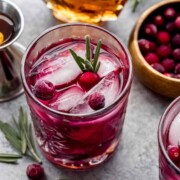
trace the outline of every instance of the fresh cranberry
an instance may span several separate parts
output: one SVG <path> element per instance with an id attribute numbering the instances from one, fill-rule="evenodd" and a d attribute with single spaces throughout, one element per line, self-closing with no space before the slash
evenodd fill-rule
<path id="1" fill-rule="evenodd" d="M 172 45 L 175 47 L 180 47 L 180 34 L 176 34 L 172 39 Z"/>
<path id="2" fill-rule="evenodd" d="M 173 147 L 169 147 L 168 150 L 168 154 L 170 159 L 175 163 L 179 162 L 180 160 L 180 152 L 179 147 L 171 146 Z"/>
<path id="3" fill-rule="evenodd" d="M 144 31 L 146 32 L 144 33 L 150 37 L 155 37 L 157 33 L 157 27 L 153 24 L 147 24 L 145 27 Z"/>
<path id="4" fill-rule="evenodd" d="M 43 100 L 47 100 L 51 99 L 54 95 L 55 91 L 55 87 L 54 86 L 50 81 L 44 80 L 38 80 L 35 84 L 33 90 L 34 95 L 39 98 Z"/>
<path id="5" fill-rule="evenodd" d="M 147 40 L 145 39 L 140 39 L 138 42 L 139 47 L 142 53 L 145 53 L 154 51 L 156 47 L 155 43 Z"/>
<path id="6" fill-rule="evenodd" d="M 176 48 L 178 49 L 174 49 L 173 54 L 174 59 L 176 60 L 180 60 L 180 48 Z"/>
<path id="7" fill-rule="evenodd" d="M 168 7 L 170 8 L 167 8 L 164 12 L 165 17 L 169 19 L 171 19 L 175 18 L 176 14 L 176 12 L 174 8 Z"/>
<path id="8" fill-rule="evenodd" d="M 165 68 L 159 63 L 155 63 L 151 65 L 154 69 L 161 73 L 164 73 L 165 72 Z"/>
<path id="9" fill-rule="evenodd" d="M 180 29 L 180 16 L 178 16 L 175 21 L 175 27 L 178 29 Z"/>
<path id="10" fill-rule="evenodd" d="M 86 90 L 89 90 L 90 89 L 99 82 L 100 78 L 99 78 L 98 74 L 97 74 L 93 72 L 86 72 L 84 73 L 79 77 L 78 82 L 80 86 Z"/>
<path id="11" fill-rule="evenodd" d="M 144 57 L 146 61 L 150 64 L 153 64 L 159 62 L 159 57 L 154 53 L 149 53 Z"/>
<path id="12" fill-rule="evenodd" d="M 173 33 L 175 30 L 175 26 L 174 22 L 169 22 L 168 24 L 167 22 L 166 29 L 169 33 Z"/>
<path id="13" fill-rule="evenodd" d="M 165 58 L 169 56 L 170 54 L 171 56 L 172 51 L 171 47 L 168 45 L 162 45 L 158 47 L 156 53 L 157 51 L 158 56 L 162 58 Z"/>
<path id="14" fill-rule="evenodd" d="M 169 33 L 168 33 L 165 31 L 160 31 L 159 33 L 158 31 L 157 38 L 159 43 L 161 44 L 165 44 L 169 43 L 170 39 L 170 37 Z"/>
<path id="15" fill-rule="evenodd" d="M 158 15 L 154 17 L 154 24 L 158 26 L 162 26 L 164 23 L 164 18 L 160 15 Z"/>
<path id="16" fill-rule="evenodd" d="M 164 73 L 165 76 L 170 77 L 174 77 L 174 74 L 170 73 L 166 73 L 168 72 Z"/>
<path id="17" fill-rule="evenodd" d="M 27 175 L 30 180 L 40 180 L 44 175 L 44 170 L 41 165 L 37 164 L 32 164 L 28 166 L 26 172 Z"/>
<path id="18" fill-rule="evenodd" d="M 180 63 L 178 63 L 175 68 L 175 74 L 180 74 Z"/>
<path id="19" fill-rule="evenodd" d="M 98 110 L 104 107 L 105 105 L 105 99 L 104 95 L 100 94 L 102 93 L 96 92 L 92 94 L 89 96 L 88 102 L 91 108 L 95 110 Z"/>
<path id="20" fill-rule="evenodd" d="M 174 69 L 175 65 L 175 63 L 173 59 L 165 58 L 167 59 L 164 59 L 161 63 L 164 67 L 166 71 L 172 71 Z"/>

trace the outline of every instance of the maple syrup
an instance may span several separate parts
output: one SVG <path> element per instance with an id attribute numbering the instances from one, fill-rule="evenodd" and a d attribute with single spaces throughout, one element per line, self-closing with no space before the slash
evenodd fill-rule
<path id="1" fill-rule="evenodd" d="M 15 31 L 14 28 L 14 23 L 11 18 L 10 18 L 6 15 L 2 13 L 0 13 L 0 46 L 3 45 L 8 42 L 12 39 Z"/>

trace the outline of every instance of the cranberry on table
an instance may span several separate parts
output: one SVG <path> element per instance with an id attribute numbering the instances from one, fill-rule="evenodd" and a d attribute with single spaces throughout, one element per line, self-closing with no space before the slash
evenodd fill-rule
<path id="1" fill-rule="evenodd" d="M 105 99 L 104 95 L 100 94 L 102 93 L 96 92 L 94 93 L 89 96 L 88 103 L 92 109 L 97 110 L 98 110 L 104 107 L 105 105 Z"/>
<path id="2" fill-rule="evenodd" d="M 161 63 L 164 67 L 167 72 L 168 70 L 168 72 L 173 70 L 175 67 L 175 63 L 173 59 L 165 58 L 167 59 L 164 59 Z"/>
<path id="3" fill-rule="evenodd" d="M 171 147 L 169 147 L 168 150 L 168 154 L 170 159 L 175 163 L 179 162 L 180 160 L 180 152 L 179 147 L 173 146 Z"/>
<path id="4" fill-rule="evenodd" d="M 165 44 L 169 43 L 170 39 L 170 37 L 169 33 L 168 33 L 165 31 L 160 31 L 159 33 L 158 31 L 157 38 L 158 42 L 161 44 Z"/>
<path id="5" fill-rule="evenodd" d="M 44 175 L 44 171 L 43 167 L 39 164 L 32 164 L 28 166 L 26 172 L 27 175 L 30 180 L 41 180 L 42 177 L 43 179 Z"/>
<path id="6" fill-rule="evenodd" d="M 98 74 L 97 74 L 93 72 L 86 72 L 84 73 L 79 77 L 78 82 L 81 87 L 86 90 L 89 90 L 90 89 L 99 82 L 100 78 L 99 78 Z"/>
<path id="7" fill-rule="evenodd" d="M 180 74 L 180 63 L 178 63 L 175 68 L 175 74 Z"/>
<path id="8" fill-rule="evenodd" d="M 155 63 L 151 65 L 154 69 L 161 73 L 165 73 L 165 68 L 159 63 Z"/>
<path id="9" fill-rule="evenodd" d="M 174 49 L 173 54 L 174 59 L 180 61 L 180 48 L 176 48 L 178 49 Z"/>
<path id="10" fill-rule="evenodd" d="M 164 14 L 167 19 L 172 19 L 176 17 L 176 12 L 174 8 L 168 7 L 170 8 L 165 9 Z"/>
<path id="11" fill-rule="evenodd" d="M 39 98 L 43 100 L 47 100 L 51 99 L 54 95 L 55 91 L 55 87 L 54 86 L 50 81 L 44 80 L 38 80 L 35 84 L 33 90 L 34 95 Z"/>
<path id="12" fill-rule="evenodd" d="M 175 21 L 175 27 L 180 30 L 180 16 L 178 16 Z"/>
<path id="13" fill-rule="evenodd" d="M 156 47 L 155 43 L 145 39 L 140 39 L 139 41 L 138 39 L 138 44 L 141 51 L 141 52 L 145 53 L 154 51 L 156 48 Z"/>
<path id="14" fill-rule="evenodd" d="M 169 56 L 170 54 L 171 56 L 172 51 L 171 47 L 168 45 L 162 45 L 158 47 L 156 52 L 158 53 L 156 54 L 162 58 L 165 58 Z"/>
<path id="15" fill-rule="evenodd" d="M 144 29 L 145 34 L 149 36 L 150 37 L 155 37 L 157 33 L 157 28 L 154 24 L 150 23 L 146 25 Z"/>
<path id="16" fill-rule="evenodd" d="M 160 26 L 164 25 L 164 21 L 165 23 L 163 16 L 162 15 L 158 15 L 154 17 L 154 24 L 158 26 Z"/>
<path id="17" fill-rule="evenodd" d="M 154 53 L 149 53 L 144 57 L 147 62 L 151 65 L 152 64 L 160 62 L 159 61 L 159 57 Z"/>

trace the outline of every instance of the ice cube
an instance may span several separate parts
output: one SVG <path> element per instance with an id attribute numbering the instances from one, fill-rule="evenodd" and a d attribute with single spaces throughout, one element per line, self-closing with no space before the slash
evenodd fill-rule
<path id="1" fill-rule="evenodd" d="M 62 92 L 60 92 L 58 96 L 56 96 L 49 102 L 49 106 L 54 109 L 60 111 L 67 112 L 73 107 L 77 105 L 78 103 L 82 98 L 84 94 L 83 90 L 77 86 L 73 86 L 67 89 Z"/>
<path id="2" fill-rule="evenodd" d="M 118 64 L 118 60 L 117 57 L 114 56 L 108 53 L 104 52 L 102 54 L 101 52 L 98 59 L 101 64 L 99 69 L 98 71 L 98 75 L 101 77 L 103 77 L 107 75 L 107 74 L 120 68 L 120 64 Z"/>
<path id="3" fill-rule="evenodd" d="M 80 75 L 81 71 L 79 67 L 73 58 L 68 49 L 64 50 L 66 51 L 60 52 L 57 56 L 57 53 L 54 54 L 56 54 L 54 58 L 52 55 L 52 58 L 47 58 L 47 56 L 45 56 L 46 60 L 44 61 L 41 60 L 41 63 L 37 66 L 32 69 L 31 74 L 35 80 L 36 81 L 41 79 L 42 80 L 47 80 L 51 82 L 57 87 L 59 87 L 70 82 L 74 80 Z M 77 54 L 83 58 L 85 57 L 85 48 L 86 50 L 85 44 L 81 43 L 76 43 L 72 48 Z M 35 75 L 35 79 L 34 77 Z"/>
<path id="4" fill-rule="evenodd" d="M 117 97 L 120 91 L 120 88 L 119 75 L 118 71 L 114 71 L 112 72 L 111 72 L 107 75 L 97 84 L 85 94 L 80 102 L 69 111 L 72 113 L 76 113 L 74 114 L 83 113 L 89 113 L 95 111 L 89 106 L 88 101 L 88 97 L 92 94 L 96 92 L 98 92 L 105 96 L 105 106 L 109 106 Z"/>

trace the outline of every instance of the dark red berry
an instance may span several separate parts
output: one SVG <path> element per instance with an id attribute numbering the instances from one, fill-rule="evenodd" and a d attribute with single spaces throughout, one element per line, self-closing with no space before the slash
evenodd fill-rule
<path id="1" fill-rule="evenodd" d="M 40 180 L 44 175 L 44 170 L 41 165 L 37 164 L 32 164 L 28 166 L 26 172 L 27 175 L 30 180 Z"/>
<path id="2" fill-rule="evenodd" d="M 175 63 L 173 59 L 165 58 L 167 59 L 164 59 L 161 63 L 164 67 L 167 72 L 168 70 L 168 72 L 173 70 L 175 66 Z"/>
<path id="3" fill-rule="evenodd" d="M 178 147 L 172 146 L 173 147 L 169 147 L 168 150 L 168 154 L 170 159 L 175 163 L 179 162 L 180 160 L 180 151 Z"/>
<path id="4" fill-rule="evenodd" d="M 104 107 L 105 105 L 105 99 L 104 95 L 100 94 L 102 93 L 96 92 L 92 94 L 89 96 L 88 102 L 91 108 L 95 110 L 98 110 Z"/>
<path id="5" fill-rule="evenodd" d="M 35 84 L 33 90 L 34 95 L 39 98 L 43 100 L 47 100 L 51 99 L 54 95 L 55 91 L 55 87 L 54 86 L 50 81 L 44 80 L 38 80 Z"/>
<path id="6" fill-rule="evenodd" d="M 178 49 L 174 49 L 173 54 L 174 59 L 179 61 L 180 59 L 180 48 L 176 48 Z"/>
<path id="7" fill-rule="evenodd" d="M 175 21 L 175 27 L 178 29 L 180 29 L 180 16 L 178 16 Z"/>
<path id="8" fill-rule="evenodd" d="M 165 9 L 164 14 L 167 19 L 171 19 L 175 18 L 176 14 L 176 12 L 174 8 L 168 7 L 170 8 Z"/>
<path id="9" fill-rule="evenodd" d="M 98 74 L 97 74 L 93 72 L 86 72 L 84 73 L 79 77 L 78 82 L 81 87 L 86 90 L 89 90 L 90 89 L 99 82 L 100 78 L 99 78 Z"/>
<path id="10" fill-rule="evenodd" d="M 180 47 L 180 34 L 176 34 L 172 39 L 172 45 L 175 47 Z"/>
<path id="11" fill-rule="evenodd" d="M 157 33 L 157 27 L 153 24 L 147 24 L 144 29 L 146 35 L 148 35 L 150 37 L 155 37 Z"/>
<path id="12" fill-rule="evenodd" d="M 174 77 L 174 74 L 170 73 L 164 73 L 165 76 L 170 77 Z"/>
<path id="13" fill-rule="evenodd" d="M 158 42 L 161 44 L 165 44 L 169 43 L 170 39 L 170 37 L 169 33 L 168 33 L 165 31 L 160 31 L 159 33 L 158 31 L 157 38 Z"/>
<path id="14" fill-rule="evenodd" d="M 154 24 L 158 26 L 162 26 L 164 24 L 164 20 L 163 16 L 159 15 L 158 15 L 154 17 Z"/>
<path id="15" fill-rule="evenodd" d="M 154 51 L 156 47 L 155 43 L 149 41 L 145 39 L 140 39 L 138 42 L 139 47 L 142 53 L 145 53 Z"/>
<path id="16" fill-rule="evenodd" d="M 156 70 L 161 73 L 164 73 L 165 72 L 165 68 L 159 63 L 155 63 L 155 64 L 150 65 Z"/>
<path id="17" fill-rule="evenodd" d="M 180 74 L 180 63 L 178 63 L 175 68 L 175 74 Z"/>
<path id="18" fill-rule="evenodd" d="M 169 33 L 173 33 L 175 30 L 175 24 L 173 22 L 169 22 L 168 24 L 167 22 L 166 29 Z"/>
<path id="19" fill-rule="evenodd" d="M 158 47 L 156 52 L 159 57 L 164 58 L 169 57 L 167 56 L 171 55 L 172 51 L 171 47 L 168 45 L 162 45 Z"/>
<path id="20" fill-rule="evenodd" d="M 159 57 L 154 53 L 149 53 L 144 57 L 147 62 L 151 65 L 152 64 L 160 62 L 159 61 Z"/>

